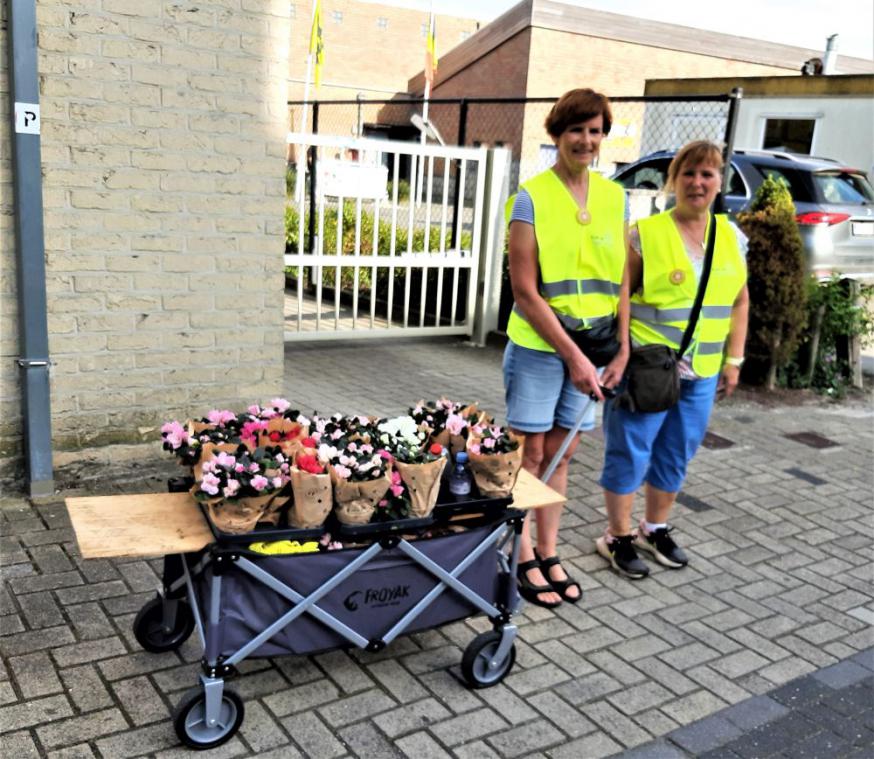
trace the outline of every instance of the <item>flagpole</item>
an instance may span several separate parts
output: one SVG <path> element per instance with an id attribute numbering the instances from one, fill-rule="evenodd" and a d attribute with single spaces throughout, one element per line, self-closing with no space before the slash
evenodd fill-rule
<path id="1" fill-rule="evenodd" d="M 313 64 L 313 56 L 311 38 L 308 42 L 308 52 L 306 66 L 305 85 L 303 101 L 301 122 L 299 131 L 303 133 L 307 128 L 309 96 Z M 306 163 L 304 158 L 305 152 L 299 144 L 296 154 L 296 164 L 295 201 L 300 206 L 302 202 L 305 180 Z M 312 29 L 319 0 L 313 0 L 312 4 L 310 29 L 312 34 Z"/>
<path id="2" fill-rule="evenodd" d="M 435 30 L 434 25 L 434 2 L 431 0 L 430 4 L 428 34 L 426 38 L 429 44 L 434 43 L 434 49 L 430 54 L 428 63 L 430 70 L 425 72 L 425 82 L 423 112 L 422 116 L 424 124 L 427 126 L 428 122 L 429 106 L 429 101 L 431 89 L 431 83 L 433 76 L 433 57 L 436 56 L 436 41 L 434 37 Z M 424 155 L 419 157 L 418 186 L 418 190 L 415 194 L 420 204 L 422 203 L 422 197 L 424 190 Z M 427 132 L 423 129 L 420 139 L 420 143 L 424 146 L 427 140 Z"/>

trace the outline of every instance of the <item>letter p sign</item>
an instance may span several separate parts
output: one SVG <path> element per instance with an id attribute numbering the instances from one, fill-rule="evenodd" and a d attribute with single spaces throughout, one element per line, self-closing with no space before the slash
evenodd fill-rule
<path id="1" fill-rule="evenodd" d="M 15 130 L 18 133 L 31 134 L 40 134 L 40 105 L 35 103 L 15 102 Z"/>

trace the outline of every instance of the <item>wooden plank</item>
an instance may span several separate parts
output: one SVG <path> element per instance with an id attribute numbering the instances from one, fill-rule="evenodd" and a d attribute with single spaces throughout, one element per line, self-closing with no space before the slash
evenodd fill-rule
<path id="1" fill-rule="evenodd" d="M 151 556 L 197 551 L 211 543 L 212 534 L 196 502 L 188 493 L 160 493 L 68 498 L 66 503 L 82 558 L 97 558 Z M 514 507 L 525 510 L 565 502 L 565 498 L 523 469 L 519 474 L 513 493 Z"/>
<path id="2" fill-rule="evenodd" d="M 565 503 L 567 499 L 537 478 L 525 469 L 521 469 L 513 493 L 514 502 L 512 507 L 526 510 L 551 505 Z"/>
<path id="3" fill-rule="evenodd" d="M 91 558 L 150 556 L 197 551 L 212 542 L 212 534 L 198 506 L 189 493 L 161 493 L 89 497 L 67 498 L 66 503 L 82 557 Z"/>

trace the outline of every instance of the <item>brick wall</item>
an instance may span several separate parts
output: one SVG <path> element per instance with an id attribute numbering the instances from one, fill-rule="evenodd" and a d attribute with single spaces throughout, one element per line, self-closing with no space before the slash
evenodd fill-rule
<path id="1" fill-rule="evenodd" d="M 157 439 L 156 425 L 167 418 L 270 397 L 280 390 L 283 370 L 283 241 L 287 52 L 289 36 L 288 4 L 279 0 L 226 0 L 188 5 L 139 0 L 82 0 L 73 5 L 42 0 L 37 4 L 49 331 L 50 335 L 53 441 L 56 450 Z M 14 456 L 20 444 L 21 408 L 13 361 L 17 347 L 7 101 L 4 93 L 0 134 L 2 345 L 0 349 L 0 456 Z M 6 90 L 6 30 L 2 31 L 0 87 Z"/>

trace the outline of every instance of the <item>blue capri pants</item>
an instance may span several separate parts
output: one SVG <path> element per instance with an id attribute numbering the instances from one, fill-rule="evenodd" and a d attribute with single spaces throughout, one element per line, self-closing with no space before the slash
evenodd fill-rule
<path id="1" fill-rule="evenodd" d="M 608 402 L 604 409 L 605 460 L 600 482 L 604 489 L 619 494 L 634 493 L 644 481 L 659 490 L 672 493 L 680 490 L 685 478 L 688 465 L 704 438 L 712 409 L 719 377 L 718 373 L 714 377 L 681 381 L 680 400 L 672 409 L 662 412 L 633 412 L 615 407 L 613 402 Z"/>

